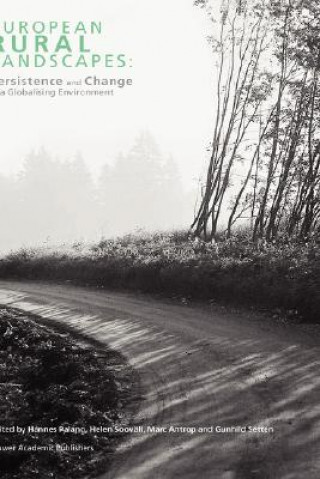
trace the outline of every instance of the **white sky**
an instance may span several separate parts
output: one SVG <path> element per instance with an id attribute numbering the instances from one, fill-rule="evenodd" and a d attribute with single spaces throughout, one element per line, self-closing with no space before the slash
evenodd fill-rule
<path id="1" fill-rule="evenodd" d="M 128 150 L 141 130 L 148 129 L 154 136 L 164 153 L 171 154 L 178 163 L 186 185 L 190 187 L 203 168 L 207 155 L 206 149 L 211 136 L 214 111 L 213 88 L 213 70 L 210 49 L 206 41 L 207 22 L 204 12 L 193 6 L 193 0 L 57 0 L 53 2 L 12 0 L 1 5 L 1 20 L 66 20 L 75 22 L 79 20 L 102 20 L 105 29 L 103 38 L 97 40 L 97 50 L 128 53 L 133 59 L 133 67 L 116 75 L 133 77 L 134 86 L 129 90 L 119 92 L 115 97 L 55 98 L 34 97 L 30 98 L 0 97 L 1 112 L 0 119 L 1 140 L 0 159 L 0 173 L 7 174 L 18 171 L 25 156 L 32 150 L 43 146 L 56 156 L 68 159 L 79 150 L 93 171 L 97 171 L 105 162 L 111 162 L 118 152 Z M 83 77 L 94 72 L 86 69 L 77 69 L 72 75 L 69 69 L 37 69 L 36 77 Z M 30 75 L 31 69 L 2 69 L 0 73 L 0 78 Z M 114 76 L 114 72 L 97 70 L 97 76 Z"/>

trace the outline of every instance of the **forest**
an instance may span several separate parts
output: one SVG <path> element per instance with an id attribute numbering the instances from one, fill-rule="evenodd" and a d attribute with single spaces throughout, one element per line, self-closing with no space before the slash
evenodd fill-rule
<path id="1" fill-rule="evenodd" d="M 236 1 L 230 0 L 222 2 L 220 11 L 212 7 L 212 1 L 196 0 L 196 4 L 206 10 L 217 33 L 209 38 L 216 61 L 216 108 L 210 159 L 201 204 L 193 224 L 195 234 L 210 239 L 216 237 L 222 212 L 228 209 L 229 213 L 226 231 L 229 237 L 240 220 L 245 219 L 250 225 L 253 239 L 264 238 L 268 241 L 284 236 L 291 238 L 308 238 L 318 231 L 320 214 L 319 181 L 320 156 L 319 119 L 320 8 L 317 2 L 308 0 Z"/>
<path id="2" fill-rule="evenodd" d="M 0 239 L 0 247 L 3 252 L 22 246 L 57 245 L 64 243 L 97 241 L 103 237 L 108 237 L 140 230 L 167 230 L 174 224 L 187 227 L 193 202 L 193 195 L 186 193 L 182 184 L 177 166 L 172 158 L 161 153 L 152 136 L 147 133 L 141 133 L 128 152 L 120 153 L 111 164 L 107 162 L 93 178 L 88 159 L 84 159 L 80 153 L 65 161 L 57 159 L 44 149 L 31 152 L 25 159 L 22 167 L 16 175 L 0 176 L 0 217 L 4 227 Z"/>
<path id="3" fill-rule="evenodd" d="M 14 184 L 2 179 L 2 215 L 15 219 L 9 229 L 2 234 L 2 241 L 15 246 L 12 237 L 21 239 L 26 235 L 25 247 L 4 257 L 0 264 L 0 277 L 61 280 L 104 288 L 126 289 L 179 298 L 184 302 L 196 300 L 229 303 L 270 310 L 293 319 L 317 321 L 320 305 L 320 80 L 320 6 L 313 0 L 225 0 L 219 5 L 208 0 L 195 0 L 195 6 L 204 9 L 213 33 L 208 39 L 214 60 L 213 93 L 214 119 L 206 172 L 200 184 L 198 200 L 184 192 L 173 160 L 162 158 L 154 142 L 148 135 L 140 138 L 127 155 L 120 155 L 112 167 L 106 166 L 100 175 L 98 187 L 94 187 L 84 164 L 79 158 L 63 168 L 59 163 L 33 155 L 27 160 L 19 179 Z M 58 243 L 62 233 L 70 246 L 52 248 L 52 241 Z M 59 186 L 59 194 L 44 181 L 45 176 Z M 50 237 L 47 247 L 29 248 L 44 241 Z M 129 234 L 116 238 L 109 235 L 110 231 Z M 177 217 L 184 230 L 178 231 Z"/>

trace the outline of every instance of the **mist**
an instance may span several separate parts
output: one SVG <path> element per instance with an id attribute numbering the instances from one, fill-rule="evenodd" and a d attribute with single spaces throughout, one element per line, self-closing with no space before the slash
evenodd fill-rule
<path id="1" fill-rule="evenodd" d="M 14 0 L 3 5 L 3 18 L 17 23 L 21 20 L 28 22 L 35 22 L 35 11 L 40 21 L 74 21 L 98 19 L 103 24 L 103 34 L 96 37 L 94 44 L 96 51 L 126 52 L 132 60 L 132 67 L 117 73 L 116 69 L 107 74 L 104 68 L 87 69 L 13 68 L 4 69 L 0 79 L 0 90 L 11 86 L 19 90 L 30 77 L 34 82 L 53 81 L 85 81 L 86 77 L 128 79 L 130 86 L 114 88 L 114 95 L 99 97 L 90 96 L 8 95 L 2 97 L 0 171 L 0 215 L 2 230 L 0 237 L 0 251 L 6 251 L 22 247 L 78 241 L 95 241 L 103 237 L 117 236 L 143 229 L 148 231 L 187 228 L 192 223 L 199 180 L 205 172 L 208 156 L 207 147 L 211 141 L 214 106 L 212 87 L 214 81 L 211 48 L 207 41 L 207 16 L 199 9 L 195 8 L 193 0 L 159 1 L 142 0 L 138 2 L 131 0 L 103 2 L 92 0 L 88 9 L 88 2 L 63 2 L 59 0 L 51 5 L 35 0 L 29 5 Z M 138 135 L 144 131 L 151 131 L 154 138 L 146 134 Z"/>
<path id="2" fill-rule="evenodd" d="M 0 219 L 2 227 L 2 233 L 0 237 L 0 248 L 2 252 L 23 247 L 46 245 L 54 245 L 79 241 L 89 242 L 98 240 L 102 237 L 112 237 L 129 233 L 136 233 L 142 230 L 153 231 L 178 229 L 190 226 L 195 198 L 194 192 L 186 191 L 182 182 L 177 164 L 172 157 L 163 154 L 152 136 L 145 132 L 138 135 L 131 148 L 126 152 L 118 155 L 111 164 L 107 162 L 94 178 L 87 164 L 91 161 L 77 152 L 72 159 L 63 161 L 54 157 L 45 148 L 29 153 L 25 158 L 19 173 L 0 177 Z"/>

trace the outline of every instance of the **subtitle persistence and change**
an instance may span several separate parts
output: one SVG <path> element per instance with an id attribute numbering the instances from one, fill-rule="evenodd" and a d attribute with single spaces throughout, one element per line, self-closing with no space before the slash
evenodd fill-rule
<path id="1" fill-rule="evenodd" d="M 8 95 L 9 96 L 48 96 L 52 97 L 59 96 L 92 96 L 113 95 L 113 88 L 121 89 L 132 86 L 133 82 L 132 78 L 116 78 L 114 77 L 102 78 L 95 75 L 90 75 L 79 80 L 67 81 L 60 78 L 34 78 L 30 77 L 26 78 L 20 76 L 13 78 L 0 78 L 0 96 Z"/>

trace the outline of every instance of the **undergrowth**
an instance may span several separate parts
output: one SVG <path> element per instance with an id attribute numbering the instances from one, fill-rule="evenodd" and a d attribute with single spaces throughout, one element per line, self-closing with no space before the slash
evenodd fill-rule
<path id="1" fill-rule="evenodd" d="M 104 472 L 109 464 L 118 441 L 114 434 L 95 434 L 89 432 L 89 426 L 113 426 L 124 422 L 126 406 L 130 401 L 130 393 L 132 381 L 131 373 L 118 353 L 104 349 L 96 350 L 90 344 L 77 342 L 68 334 L 56 332 L 41 325 L 31 317 L 15 310 L 0 308 L 0 401 L 1 405 L 0 430 L 0 475 L 2 479 L 28 479 L 32 477 L 61 479 L 66 478 L 96 477 L 100 473 Z"/>
<path id="2" fill-rule="evenodd" d="M 178 296 L 195 300 L 212 300 L 244 305 L 253 305 L 271 309 L 280 308 L 302 316 L 307 321 L 317 321 L 320 308 L 320 244 L 317 238 L 306 242 L 296 242 L 283 239 L 275 243 L 253 243 L 246 233 L 239 233 L 228 239 L 222 237 L 216 243 L 206 243 L 191 237 L 187 232 L 175 232 L 170 234 L 151 234 L 129 235 L 115 239 L 102 239 L 99 243 L 92 245 L 77 243 L 70 247 L 25 249 L 9 254 L 0 261 L 0 277 L 4 279 L 24 279 L 65 281 L 103 288 L 134 290 L 149 293 L 158 293 L 168 296 Z"/>

